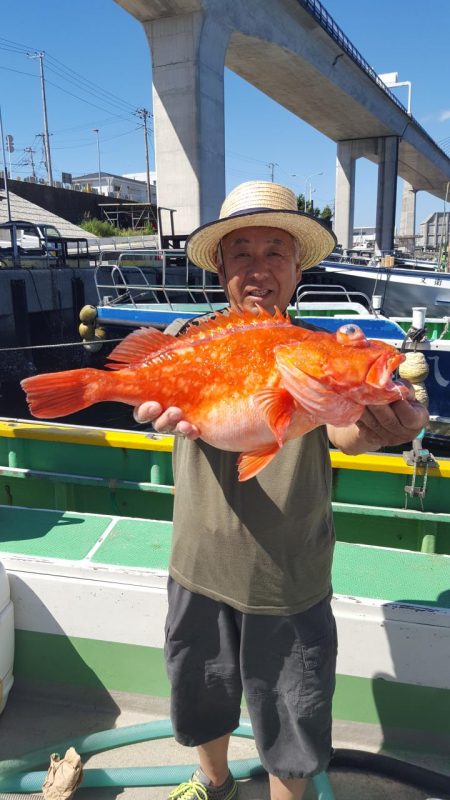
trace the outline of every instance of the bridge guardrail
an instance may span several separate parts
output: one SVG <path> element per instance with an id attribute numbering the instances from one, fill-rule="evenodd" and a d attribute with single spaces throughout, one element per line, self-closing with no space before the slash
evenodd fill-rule
<path id="1" fill-rule="evenodd" d="M 440 147 L 423 127 L 407 110 L 403 103 L 392 93 L 386 85 L 379 77 L 375 71 L 359 52 L 330 15 L 319 0 L 298 0 L 298 3 L 314 17 L 321 26 L 346 53 L 389 97 L 415 124 L 432 143 L 448 158 L 448 154 Z"/>

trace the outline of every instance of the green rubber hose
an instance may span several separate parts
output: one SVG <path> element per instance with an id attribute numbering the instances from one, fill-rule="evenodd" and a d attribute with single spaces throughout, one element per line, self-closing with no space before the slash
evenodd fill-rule
<path id="1" fill-rule="evenodd" d="M 64 741 L 52 746 L 31 752 L 16 760 L 0 762 L 0 792 L 32 793 L 41 791 L 47 771 L 29 771 L 34 767 L 47 763 L 51 752 L 64 753 L 71 745 L 81 754 L 92 754 L 134 743 L 172 737 L 173 731 L 170 720 L 162 720 L 104 731 Z M 114 768 L 106 769 L 84 769 L 81 788 L 102 787 L 126 787 L 176 785 L 188 781 L 198 764 L 149 767 Z M 230 762 L 230 769 L 236 779 L 250 778 L 266 772 L 258 759 L 245 759 Z M 317 800 L 335 800 L 333 792 L 325 772 L 313 778 Z M 233 734 L 242 738 L 253 738 L 251 722 L 243 720 Z"/>

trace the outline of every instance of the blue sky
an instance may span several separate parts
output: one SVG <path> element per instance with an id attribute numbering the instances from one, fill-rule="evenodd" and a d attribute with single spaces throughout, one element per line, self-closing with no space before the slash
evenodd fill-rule
<path id="1" fill-rule="evenodd" d="M 37 176 L 45 177 L 42 152 L 43 123 L 38 61 L 27 56 L 27 52 L 43 51 L 54 180 L 60 179 L 61 171 L 79 174 L 97 170 L 97 139 L 91 128 L 99 128 L 102 170 L 119 174 L 145 170 L 144 138 L 139 118 L 132 112 L 141 107 L 151 111 L 151 57 L 142 25 L 112 0 L 15 0 L 4 5 L 0 35 L 0 99 L 5 133 L 14 136 L 15 152 L 11 155 L 13 176 L 31 175 L 30 154 L 24 148 L 32 148 Z M 398 79 L 412 81 L 412 114 L 450 154 L 450 69 L 448 64 L 450 17 L 449 0 L 333 0 L 324 0 L 323 5 L 377 73 L 398 72 Z M 225 75 L 226 121 L 226 168 L 227 190 L 244 180 L 271 178 L 270 163 L 274 163 L 274 180 L 290 186 L 297 193 L 305 191 L 305 179 L 312 174 L 313 200 L 320 207 L 334 202 L 336 145 L 228 70 Z M 357 169 L 355 226 L 375 224 L 376 166 L 359 159 Z M 425 193 L 418 193 L 417 223 L 433 211 L 442 210 L 443 202 Z M 406 106 L 407 88 L 393 89 Z M 398 211 L 403 182 L 399 181 Z M 151 141 L 151 169 L 155 168 Z"/>

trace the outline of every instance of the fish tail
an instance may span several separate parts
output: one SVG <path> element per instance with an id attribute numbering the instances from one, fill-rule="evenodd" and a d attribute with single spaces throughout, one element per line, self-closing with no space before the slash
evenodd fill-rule
<path id="1" fill-rule="evenodd" d="M 47 373 L 27 378 L 21 381 L 21 386 L 26 393 L 28 405 L 32 416 L 39 418 L 51 418 L 65 416 L 85 408 L 102 399 L 102 382 L 98 380 L 101 371 L 89 368 Z"/>

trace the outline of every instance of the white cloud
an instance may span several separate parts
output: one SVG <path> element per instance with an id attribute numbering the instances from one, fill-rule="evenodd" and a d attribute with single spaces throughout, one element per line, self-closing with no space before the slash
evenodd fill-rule
<path id="1" fill-rule="evenodd" d="M 450 119 L 450 110 L 444 110 L 446 111 L 442 111 L 439 116 L 439 121 L 442 122 L 446 121 Z"/>

